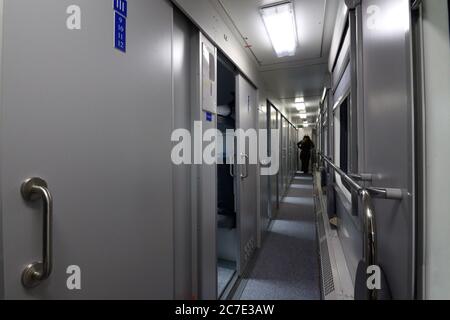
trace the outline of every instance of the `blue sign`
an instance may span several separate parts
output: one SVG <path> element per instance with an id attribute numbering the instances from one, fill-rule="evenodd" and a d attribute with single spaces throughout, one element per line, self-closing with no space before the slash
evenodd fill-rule
<path id="1" fill-rule="evenodd" d="M 120 14 L 116 12 L 115 13 L 115 41 L 114 39 L 115 44 L 115 48 L 125 53 L 126 51 L 126 18 L 124 17 Z"/>
<path id="2" fill-rule="evenodd" d="M 119 13 L 125 17 L 127 17 L 127 0 L 113 0 L 114 4 L 114 10 Z"/>
<path id="3" fill-rule="evenodd" d="M 206 114 L 206 121 L 211 122 L 212 122 L 213 118 L 213 117 L 212 113 L 208 112 Z"/>

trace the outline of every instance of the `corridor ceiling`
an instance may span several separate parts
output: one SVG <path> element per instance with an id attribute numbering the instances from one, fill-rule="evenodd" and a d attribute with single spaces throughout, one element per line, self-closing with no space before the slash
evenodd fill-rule
<path id="1" fill-rule="evenodd" d="M 274 51 L 260 14 L 259 8 L 281 1 L 265 0 L 215 0 L 228 16 L 251 54 L 259 66 L 259 70 L 268 90 L 283 103 L 290 114 L 295 125 L 299 125 L 303 123 L 294 104 L 295 98 L 304 97 L 307 109 L 308 123 L 315 123 L 321 96 L 328 79 L 328 59 L 336 17 L 340 0 L 293 0 L 298 36 L 298 46 L 295 56 L 290 57 L 278 58 Z"/>

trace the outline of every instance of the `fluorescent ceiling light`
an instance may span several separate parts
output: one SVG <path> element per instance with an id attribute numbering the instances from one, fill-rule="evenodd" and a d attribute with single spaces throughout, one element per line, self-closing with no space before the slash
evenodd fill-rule
<path id="1" fill-rule="evenodd" d="M 324 102 L 327 92 L 327 88 L 325 87 L 323 91 L 322 97 L 321 100 L 322 104 Z"/>
<path id="2" fill-rule="evenodd" d="M 306 104 L 304 103 L 296 103 L 295 106 L 298 111 L 305 111 L 306 109 Z"/>
<path id="3" fill-rule="evenodd" d="M 307 119 L 307 115 L 305 114 L 301 114 L 300 117 L 302 119 Z"/>
<path id="4" fill-rule="evenodd" d="M 260 8 L 262 18 L 273 47 L 278 57 L 295 56 L 297 45 L 297 39 L 296 24 L 294 14 L 293 6 L 291 2 Z"/>
<path id="5" fill-rule="evenodd" d="M 296 105 L 298 103 L 304 103 L 305 101 L 303 97 L 299 98 L 296 98 L 295 101 Z"/>

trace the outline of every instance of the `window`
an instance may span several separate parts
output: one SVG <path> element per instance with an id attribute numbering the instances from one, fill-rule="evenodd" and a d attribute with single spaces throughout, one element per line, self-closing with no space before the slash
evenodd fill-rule
<path id="1" fill-rule="evenodd" d="M 342 104 L 339 109 L 340 127 L 340 159 L 339 157 L 340 168 L 346 173 L 348 173 L 349 163 L 349 112 L 348 97 Z"/>
<path id="2" fill-rule="evenodd" d="M 350 165 L 350 109 L 349 96 L 343 100 L 341 104 L 336 107 L 334 111 L 334 158 L 335 164 L 341 168 L 345 173 L 349 173 Z M 343 192 L 348 200 L 351 201 L 351 194 L 349 188 L 342 181 L 339 175 L 336 174 L 336 183 L 340 188 Z"/>

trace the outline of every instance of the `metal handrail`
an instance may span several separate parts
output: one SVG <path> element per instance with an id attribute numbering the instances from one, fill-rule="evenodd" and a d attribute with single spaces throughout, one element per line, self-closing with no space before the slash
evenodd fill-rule
<path id="1" fill-rule="evenodd" d="M 341 169 L 332 162 L 333 161 L 319 152 L 319 155 L 336 173 L 340 175 L 343 180 L 357 193 L 361 200 L 363 208 L 364 218 L 364 257 L 367 267 L 373 266 L 377 266 L 377 248 L 376 225 L 375 211 L 370 190 L 361 186 Z M 369 298 L 371 300 L 377 300 L 377 291 L 373 289 L 372 290 L 368 288 Z M 383 191 L 385 189 L 378 189 Z"/>
<path id="2" fill-rule="evenodd" d="M 361 192 L 364 188 L 359 185 L 355 180 L 348 175 L 341 169 L 332 162 L 332 160 L 320 153 L 319 152 L 319 156 L 324 160 L 333 168 L 335 172 L 339 174 L 343 180 L 347 183 L 357 192 Z"/>

